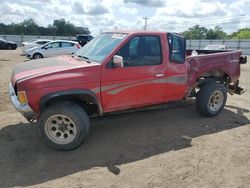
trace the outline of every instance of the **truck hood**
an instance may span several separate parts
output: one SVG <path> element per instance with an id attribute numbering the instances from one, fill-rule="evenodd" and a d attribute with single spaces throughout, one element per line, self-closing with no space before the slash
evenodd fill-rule
<path id="1" fill-rule="evenodd" d="M 12 73 L 11 82 L 13 86 L 14 86 L 17 81 L 26 80 L 30 78 L 31 78 L 39 76 L 46 76 L 46 74 L 50 74 L 56 72 L 60 72 L 76 68 L 83 68 L 87 67 L 100 66 L 100 65 L 101 64 L 92 62 L 93 63 L 89 63 L 81 59 L 75 58 L 71 56 L 67 55 L 65 56 L 61 56 L 57 57 L 40 59 L 36 60 L 32 60 L 27 62 L 20 63 L 15 66 Z"/>

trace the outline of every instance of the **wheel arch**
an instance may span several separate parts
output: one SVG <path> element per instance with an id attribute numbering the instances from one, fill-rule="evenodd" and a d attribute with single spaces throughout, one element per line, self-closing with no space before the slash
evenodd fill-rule
<path id="1" fill-rule="evenodd" d="M 199 75 L 198 76 L 196 80 L 196 84 L 197 86 L 201 86 L 206 83 L 212 81 L 219 81 L 225 85 L 227 88 L 231 81 L 231 79 L 228 73 L 226 73 L 226 72 L 219 69 L 215 69 L 217 70 L 209 70 L 204 72 Z"/>
<path id="2" fill-rule="evenodd" d="M 80 89 L 79 90 L 75 90 L 61 91 L 47 94 L 41 98 L 40 103 L 40 111 L 42 111 L 47 107 L 50 105 L 60 101 L 70 101 L 74 102 L 78 104 L 85 109 L 88 114 L 95 113 L 102 115 L 103 112 L 101 104 L 99 100 L 96 95 L 92 92 L 88 90 L 84 90 Z"/>
<path id="3" fill-rule="evenodd" d="M 35 55 L 38 54 L 42 56 L 42 58 L 44 58 L 43 54 L 39 52 L 34 52 L 32 56 L 33 59 Z"/>

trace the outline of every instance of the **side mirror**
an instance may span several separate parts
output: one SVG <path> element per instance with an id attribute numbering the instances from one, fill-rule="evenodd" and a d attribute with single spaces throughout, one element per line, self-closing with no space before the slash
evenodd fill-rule
<path id="1" fill-rule="evenodd" d="M 49 48 L 46 46 L 42 48 L 45 48 L 43 49 L 47 50 Z"/>
<path id="2" fill-rule="evenodd" d="M 114 55 L 113 58 L 113 62 L 115 67 L 119 67 L 122 68 L 124 67 L 123 58 L 123 57 L 118 55 Z"/>

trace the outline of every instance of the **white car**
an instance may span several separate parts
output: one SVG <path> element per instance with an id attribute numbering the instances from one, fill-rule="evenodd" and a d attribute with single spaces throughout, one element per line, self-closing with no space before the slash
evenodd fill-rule
<path id="1" fill-rule="evenodd" d="M 55 40 L 57 41 L 50 42 L 42 46 L 38 47 L 36 47 L 26 50 L 26 57 L 27 57 L 31 59 L 37 59 L 41 58 L 57 56 L 61 55 L 65 55 L 74 53 L 81 48 L 81 45 L 77 42 L 73 41 L 59 40 Z"/>
<path id="2" fill-rule="evenodd" d="M 38 46 L 40 46 L 52 41 L 53 40 L 45 39 L 37 39 L 39 40 L 35 40 L 24 42 L 22 42 L 23 52 L 25 53 L 27 49 L 32 48 Z"/>
<path id="3" fill-rule="evenodd" d="M 226 50 L 227 50 L 227 46 L 222 44 L 211 44 L 206 46 L 205 45 L 204 50 L 223 50 L 221 51 Z"/>

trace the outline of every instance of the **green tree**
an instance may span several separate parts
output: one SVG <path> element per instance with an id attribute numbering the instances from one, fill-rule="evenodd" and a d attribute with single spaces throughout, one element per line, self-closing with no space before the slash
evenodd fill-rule
<path id="1" fill-rule="evenodd" d="M 18 35 L 22 34 L 27 35 L 53 35 L 70 36 L 74 36 L 77 34 L 90 34 L 89 30 L 85 28 L 81 27 L 76 27 L 75 25 L 64 19 L 54 20 L 53 25 L 49 24 L 48 27 L 42 27 L 37 25 L 33 19 L 28 19 L 18 23 L 14 23 L 7 25 L 0 23 L 0 34 L 11 34 Z"/>
<path id="2" fill-rule="evenodd" d="M 209 29 L 207 33 L 206 39 L 223 39 L 227 38 L 227 33 L 224 32 L 220 26 L 215 26 L 215 28 L 213 29 Z"/>
<path id="3" fill-rule="evenodd" d="M 54 20 L 53 25 L 55 27 L 56 35 L 66 35 L 64 36 L 71 35 L 75 35 L 76 27 L 71 23 L 67 21 L 64 20 L 66 19 L 60 19 L 58 20 Z"/>
<path id="4" fill-rule="evenodd" d="M 221 27 L 217 26 L 216 25 L 214 29 L 210 29 L 208 30 L 207 28 L 199 26 L 200 25 L 195 25 L 194 27 L 190 28 L 182 34 L 188 39 L 223 39 L 227 38 L 227 34 L 223 31 Z"/>
<path id="5" fill-rule="evenodd" d="M 195 25 L 194 27 L 190 28 L 182 34 L 184 35 L 186 39 L 205 39 L 207 35 L 208 30 L 207 29 L 207 28 L 199 26 L 200 25 Z"/>
<path id="6" fill-rule="evenodd" d="M 236 39 L 250 39 L 250 28 L 242 28 L 244 29 L 239 29 L 238 31 L 233 33 L 231 36 L 231 38 Z"/>
<path id="7" fill-rule="evenodd" d="M 5 24 L 1 23 L 0 24 L 0 34 L 5 34 L 7 32 L 7 28 Z"/>
<path id="8" fill-rule="evenodd" d="M 22 27 L 25 34 L 33 35 L 37 35 L 41 34 L 39 32 L 39 26 L 35 23 L 33 19 L 27 19 L 20 23 L 21 27 Z"/>
<path id="9" fill-rule="evenodd" d="M 15 34 L 16 35 L 24 33 L 24 29 L 20 23 L 19 24 L 15 24 L 13 23 L 9 25 L 9 28 L 10 34 Z"/>

